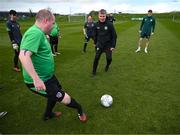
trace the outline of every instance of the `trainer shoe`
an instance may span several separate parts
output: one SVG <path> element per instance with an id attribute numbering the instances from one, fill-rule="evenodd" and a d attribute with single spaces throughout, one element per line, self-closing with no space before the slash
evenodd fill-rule
<path id="1" fill-rule="evenodd" d="M 62 54 L 60 52 L 56 52 L 57 55 Z"/>
<path id="2" fill-rule="evenodd" d="M 14 67 L 13 70 L 17 72 L 20 72 L 22 70 L 20 68 L 16 67 Z"/>
<path id="3" fill-rule="evenodd" d="M 138 49 L 135 51 L 136 53 L 140 51 L 141 49 L 139 46 Z"/>
<path id="4" fill-rule="evenodd" d="M 58 118 L 63 114 L 60 112 L 53 112 L 51 116 L 44 116 L 43 118 L 45 121 L 51 119 L 52 118 L 56 118 L 54 117 Z"/>
<path id="5" fill-rule="evenodd" d="M 82 115 L 78 114 L 78 117 L 81 122 L 86 122 L 87 121 L 87 117 L 85 113 L 81 114 Z"/>
<path id="6" fill-rule="evenodd" d="M 144 53 L 148 53 L 148 52 L 146 47 L 144 51 L 146 52 Z"/>
<path id="7" fill-rule="evenodd" d="M 54 54 L 52 54 L 53 57 L 54 55 L 54 57 L 58 55 Z"/>

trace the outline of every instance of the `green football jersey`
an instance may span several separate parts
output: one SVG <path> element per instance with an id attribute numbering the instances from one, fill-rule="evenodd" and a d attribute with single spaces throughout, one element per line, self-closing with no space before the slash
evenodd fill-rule
<path id="1" fill-rule="evenodd" d="M 143 33 L 147 33 L 145 34 L 150 35 L 152 31 L 153 33 L 155 29 L 155 21 L 154 17 L 150 16 L 145 16 L 147 17 L 144 17 L 141 24 L 140 29 L 142 32 Z"/>
<path id="2" fill-rule="evenodd" d="M 59 35 L 59 28 L 56 22 L 53 26 L 53 27 L 51 31 L 50 36 L 54 36 L 52 37 L 57 36 Z"/>
<path id="3" fill-rule="evenodd" d="M 25 33 L 22 40 L 20 50 L 25 50 L 30 51 L 32 52 L 31 59 L 34 66 L 34 68 L 41 80 L 46 81 L 52 77 L 54 73 L 54 57 L 53 59 L 51 48 L 49 43 L 44 32 L 39 28 L 35 25 L 34 25 L 28 29 Z M 33 84 L 33 80 L 29 75 L 23 67 L 23 75 L 25 83 L 31 84 L 32 82 Z"/>

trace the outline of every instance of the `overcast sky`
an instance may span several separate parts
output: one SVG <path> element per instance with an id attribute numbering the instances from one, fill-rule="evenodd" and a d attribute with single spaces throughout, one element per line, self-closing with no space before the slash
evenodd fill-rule
<path id="1" fill-rule="evenodd" d="M 153 11 L 158 13 L 165 12 L 176 11 L 180 11 L 180 0 L 0 0 L 0 11 L 8 11 L 11 9 L 13 9 L 17 11 L 24 11 L 29 12 L 29 8 L 30 9 L 34 12 L 36 12 L 44 8 L 51 8 L 54 13 L 66 14 L 75 13 L 88 13 L 92 10 L 99 10 L 103 8 L 107 10 L 109 12 L 113 12 L 134 13 L 146 13 L 148 9 L 152 9 Z"/>

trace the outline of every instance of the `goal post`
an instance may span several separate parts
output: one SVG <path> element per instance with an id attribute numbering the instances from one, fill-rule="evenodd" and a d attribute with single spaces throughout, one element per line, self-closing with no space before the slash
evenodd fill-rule
<path id="1" fill-rule="evenodd" d="M 84 14 L 72 14 L 68 15 L 68 20 L 69 24 L 71 22 L 86 22 L 87 20 L 87 14 L 83 13 Z"/>

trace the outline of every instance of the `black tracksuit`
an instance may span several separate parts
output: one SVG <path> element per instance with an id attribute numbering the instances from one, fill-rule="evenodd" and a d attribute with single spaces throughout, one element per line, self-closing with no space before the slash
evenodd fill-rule
<path id="1" fill-rule="evenodd" d="M 108 21 L 103 22 L 97 21 L 99 22 L 95 23 L 94 32 L 94 44 L 95 44 L 97 49 L 94 61 L 93 68 L 93 74 L 96 74 L 96 70 L 98 65 L 98 62 L 102 53 L 104 52 L 106 53 L 106 57 L 107 63 L 106 68 L 109 68 L 110 63 L 111 65 L 112 57 L 112 50 L 111 52 L 110 48 L 115 48 L 116 44 L 116 41 L 117 35 L 114 27 L 113 24 Z"/>
<path id="2" fill-rule="evenodd" d="M 16 21 L 8 20 L 6 23 L 7 30 L 9 35 L 10 41 L 11 39 L 12 44 L 16 43 L 19 47 L 20 49 L 21 38 L 22 40 L 22 35 L 20 31 L 20 26 Z M 14 49 L 15 54 L 14 59 L 14 67 L 18 67 L 18 61 L 19 51 L 15 50 Z"/>
<path id="3" fill-rule="evenodd" d="M 87 36 L 85 36 L 85 41 L 83 51 L 86 52 L 86 48 L 89 41 L 91 38 L 93 40 L 94 37 L 93 34 L 94 22 L 87 22 L 84 24 L 84 28 L 86 31 Z"/>

